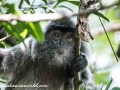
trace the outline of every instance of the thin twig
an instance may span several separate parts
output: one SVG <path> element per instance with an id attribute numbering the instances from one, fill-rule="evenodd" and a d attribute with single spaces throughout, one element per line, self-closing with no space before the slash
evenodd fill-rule
<path id="1" fill-rule="evenodd" d="M 104 25 L 105 28 L 107 32 L 115 32 L 120 31 L 120 22 L 115 22 L 117 23 L 112 23 Z M 94 37 L 105 33 L 102 26 L 100 27 L 99 27 L 91 29 L 91 32 L 93 36 Z M 95 32 L 96 31 L 98 32 Z"/>
<path id="2" fill-rule="evenodd" d="M 34 5 L 23 7 L 21 8 L 24 9 L 30 9 L 28 8 L 36 9 L 47 5 L 45 4 L 40 4 L 38 5 Z M 56 2 L 56 0 L 55 1 L 51 1 L 46 4 L 48 5 L 52 4 Z"/>
<path id="3" fill-rule="evenodd" d="M 23 2 L 23 0 L 21 0 L 19 4 L 18 8 L 21 9 Z"/>
<path id="4" fill-rule="evenodd" d="M 25 14 L 20 16 L 11 14 L 8 14 L 0 15 L 0 21 L 7 21 L 16 20 L 30 22 L 30 21 L 33 22 L 37 22 L 41 20 L 53 20 L 60 19 L 64 17 L 69 17 L 79 15 L 84 15 L 89 14 L 97 11 L 95 10 L 97 9 L 92 9 L 94 10 L 87 10 L 82 12 L 82 10 L 79 14 L 75 14 L 71 15 L 73 14 L 69 15 L 63 15 L 59 13 L 55 13 L 45 14 Z M 109 8 L 115 5 L 116 5 L 120 4 L 120 2 L 118 3 L 116 3 L 106 7 L 107 8 Z M 98 9 L 98 10 L 102 10 L 103 8 L 102 9 Z"/>
<path id="5" fill-rule="evenodd" d="M 10 35 L 9 35 L 5 37 L 1 39 L 0 40 L 1 43 L 3 41 L 10 37 L 12 36 Z"/>
<path id="6" fill-rule="evenodd" d="M 116 2 L 112 4 L 107 6 L 103 6 L 103 5 L 97 9 L 98 10 L 108 9 L 114 6 L 119 5 L 120 5 L 120 2 Z M 33 10 L 34 9 L 39 8 L 45 6 L 47 4 L 41 4 L 39 5 L 34 5 L 36 6 L 32 5 Z M 95 9 L 90 10 L 84 11 L 85 12 L 81 14 L 86 14 L 96 11 Z M 52 4 L 57 1 L 50 1 L 52 2 L 48 2 L 47 5 Z M 24 10 L 24 8 L 27 9 L 31 7 L 32 6 L 27 6 L 29 7 L 22 7 Z"/>
<path id="7" fill-rule="evenodd" d="M 2 1 L 2 2 L 0 6 L 0 8 L 3 6 L 6 1 L 7 0 Z"/>
<path id="8" fill-rule="evenodd" d="M 115 52 L 110 40 L 106 30 L 105 28 L 99 15 L 99 13 L 97 13 L 101 24 L 104 30 L 108 40 L 113 52 L 115 57 L 118 63 L 118 59 Z M 96 8 L 96 10 L 97 10 L 97 9 Z"/>
<path id="9" fill-rule="evenodd" d="M 27 11 L 24 12 L 27 13 L 31 8 L 32 10 L 33 3 L 34 5 L 35 0 L 33 0 L 32 4 L 30 6 L 27 10 Z M 35 12 L 34 11 L 34 13 L 35 13 Z"/>

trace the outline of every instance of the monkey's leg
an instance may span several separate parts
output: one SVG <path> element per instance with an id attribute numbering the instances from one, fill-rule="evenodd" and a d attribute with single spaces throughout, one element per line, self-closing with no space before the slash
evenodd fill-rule
<path id="1" fill-rule="evenodd" d="M 6 74 L 8 78 L 8 82 L 7 85 L 15 85 L 20 78 L 20 76 L 17 76 L 19 75 L 14 72 L 15 70 L 15 60 L 13 60 L 13 58 L 11 54 L 6 54 L 8 55 L 5 55 L 2 62 L 2 66 L 4 70 L 4 71 Z M 11 90 L 15 87 L 6 87 L 6 89 L 4 90 Z"/>
<path id="2" fill-rule="evenodd" d="M 6 55 L 10 52 L 10 49 L 4 49 L 0 48 L 0 73 L 2 70 L 2 74 L 4 71 L 2 65 L 3 60 Z"/>
<path id="3" fill-rule="evenodd" d="M 16 74 L 17 73 L 10 73 L 8 77 L 8 81 L 7 85 L 15 85 L 21 78 L 21 76 Z M 14 87 L 6 87 L 5 90 L 13 90 Z"/>
<path id="4" fill-rule="evenodd" d="M 73 78 L 71 78 L 67 80 L 64 85 L 64 90 L 74 90 Z"/>

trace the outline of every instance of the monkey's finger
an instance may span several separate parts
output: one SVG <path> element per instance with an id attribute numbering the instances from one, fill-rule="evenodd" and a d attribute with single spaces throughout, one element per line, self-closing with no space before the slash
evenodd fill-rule
<path id="1" fill-rule="evenodd" d="M 81 61 L 83 62 L 79 61 L 78 63 L 74 65 L 72 69 L 75 71 L 79 71 L 85 69 L 83 68 L 87 67 L 88 63 L 86 59 L 85 61 Z"/>
<path id="2" fill-rule="evenodd" d="M 73 64 L 72 68 L 73 70 L 80 65 L 81 66 L 83 62 L 84 64 L 84 61 L 83 60 L 79 60 L 78 62 Z"/>
<path id="3" fill-rule="evenodd" d="M 78 67 L 76 67 L 76 71 L 78 71 L 82 70 L 87 67 L 88 63 L 87 60 L 83 62 L 81 66 L 80 63 Z"/>

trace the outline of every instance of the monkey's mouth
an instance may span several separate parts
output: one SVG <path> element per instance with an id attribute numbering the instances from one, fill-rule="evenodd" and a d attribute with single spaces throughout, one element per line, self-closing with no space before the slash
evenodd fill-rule
<path id="1" fill-rule="evenodd" d="M 65 50 L 63 49 L 58 49 L 57 52 L 60 56 L 61 55 L 65 53 Z"/>

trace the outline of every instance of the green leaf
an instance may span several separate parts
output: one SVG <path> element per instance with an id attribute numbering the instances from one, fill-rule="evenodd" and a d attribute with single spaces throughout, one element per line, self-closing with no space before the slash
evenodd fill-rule
<path id="1" fill-rule="evenodd" d="M 7 80 L 0 78 L 0 82 L 6 83 L 7 85 Z"/>
<path id="2" fill-rule="evenodd" d="M 115 88 L 111 89 L 112 90 L 120 90 L 120 87 L 113 87 Z"/>
<path id="3" fill-rule="evenodd" d="M 46 6 L 42 6 L 44 7 L 40 7 L 44 9 L 47 14 L 46 8 L 47 10 L 47 7 Z"/>
<path id="4" fill-rule="evenodd" d="M 106 87 L 105 90 L 108 90 L 113 80 L 112 77 L 109 83 Z"/>
<path id="5" fill-rule="evenodd" d="M 29 0 L 25 0 L 25 1 L 29 6 L 30 4 Z"/>
<path id="6" fill-rule="evenodd" d="M 120 13 L 120 8 L 116 9 L 118 8 L 114 9 L 116 8 L 110 8 L 112 9 L 108 9 L 106 15 L 107 19 L 108 17 L 110 21 L 115 22 L 120 21 L 120 17 L 118 16 L 116 16 L 120 14 L 115 14 L 116 12 Z"/>
<path id="7" fill-rule="evenodd" d="M 73 12 L 73 10 L 68 7 L 63 5 L 60 5 L 56 7 L 66 8 Z"/>
<path id="8" fill-rule="evenodd" d="M 67 1 L 68 0 L 58 0 L 57 4 L 58 3 L 59 3 Z"/>
<path id="9" fill-rule="evenodd" d="M 32 7 L 31 11 L 32 9 L 32 14 L 36 12 L 35 11 Z"/>
<path id="10" fill-rule="evenodd" d="M 32 11 L 29 12 L 32 14 L 34 14 L 34 12 Z"/>
<path id="11" fill-rule="evenodd" d="M 0 48 L 5 48 L 5 47 L 1 42 L 0 44 Z"/>
<path id="12" fill-rule="evenodd" d="M 10 13 L 14 14 L 18 14 L 15 9 L 15 5 L 13 4 L 9 4 L 7 3 L 3 5 L 3 7 L 8 9 L 7 12 Z"/>
<path id="13" fill-rule="evenodd" d="M 101 82 L 104 84 L 108 84 L 108 79 L 109 79 L 108 75 L 109 77 L 109 72 L 97 73 L 97 71 L 94 75 L 95 81 L 96 83 L 101 84 Z M 100 77 L 102 78 L 97 78 Z"/>
<path id="14" fill-rule="evenodd" d="M 54 7 L 52 8 L 54 8 L 59 4 L 68 0 L 58 0 Z"/>
<path id="15" fill-rule="evenodd" d="M 14 25 L 10 24 L 12 23 L 6 22 L 0 22 L 1 24 L 10 35 L 15 36 L 18 40 L 23 41 L 24 39 L 24 37 L 25 39 L 28 33 L 28 29 L 34 37 L 39 41 L 43 42 L 44 40 L 44 35 L 41 28 L 40 24 L 38 22 L 32 23 L 34 22 L 25 23 L 27 22 L 19 22 L 21 21 L 18 22 Z"/>
<path id="16" fill-rule="evenodd" d="M 28 34 L 28 30 L 26 28 L 24 31 L 20 33 L 20 36 L 25 39 L 26 38 Z"/>
<path id="17" fill-rule="evenodd" d="M 45 2 L 45 4 L 47 4 L 47 0 L 41 0 Z"/>
<path id="18" fill-rule="evenodd" d="M 18 31 L 20 30 L 18 29 L 21 29 L 18 24 L 14 25 L 10 25 L 12 24 L 8 22 L 1 22 L 1 24 L 9 34 L 16 37 L 17 39 L 22 41 L 24 39 L 20 36 L 19 32 L 23 30 Z"/>
<path id="19" fill-rule="evenodd" d="M 81 1 L 69 0 L 58 0 L 55 6 L 55 7 L 59 4 L 63 2 L 68 2 L 73 4 L 79 6 L 80 2 Z"/>
<path id="20" fill-rule="evenodd" d="M 51 10 L 49 11 L 53 13 L 57 12 L 55 9 L 48 7 L 47 9 Z"/>
<path id="21" fill-rule="evenodd" d="M 109 22 L 109 19 L 102 14 L 103 13 L 97 12 L 92 13 L 96 15 L 98 16 L 98 15 L 102 18 Z"/>
<path id="22" fill-rule="evenodd" d="M 70 0 L 66 2 L 69 2 L 77 6 L 81 5 L 80 4 L 80 1 Z"/>
<path id="23" fill-rule="evenodd" d="M 11 23 L 5 22 L 1 22 L 1 24 L 5 29 L 8 33 L 14 36 L 14 33 L 12 32 L 12 28 L 10 24 Z"/>
<path id="24" fill-rule="evenodd" d="M 24 31 L 23 30 L 19 30 L 19 26 L 17 25 L 11 25 L 12 29 L 13 36 L 15 36 L 18 40 L 23 41 L 23 39 L 20 35 L 20 31 Z"/>
<path id="25" fill-rule="evenodd" d="M 48 6 L 43 6 L 42 8 L 46 11 L 47 8 L 49 10 L 53 13 L 57 12 L 55 9 L 51 8 Z"/>
<path id="26" fill-rule="evenodd" d="M 32 23 L 34 22 L 29 22 L 28 26 L 29 30 L 31 33 L 38 41 L 43 42 L 44 40 L 44 35 L 41 28 L 40 24 L 38 22 Z"/>
<path id="27" fill-rule="evenodd" d="M 40 25 L 38 22 L 35 22 L 34 24 L 36 28 L 38 35 L 39 33 L 39 37 L 38 41 L 39 41 L 43 42 L 44 40 L 44 34 Z"/>

